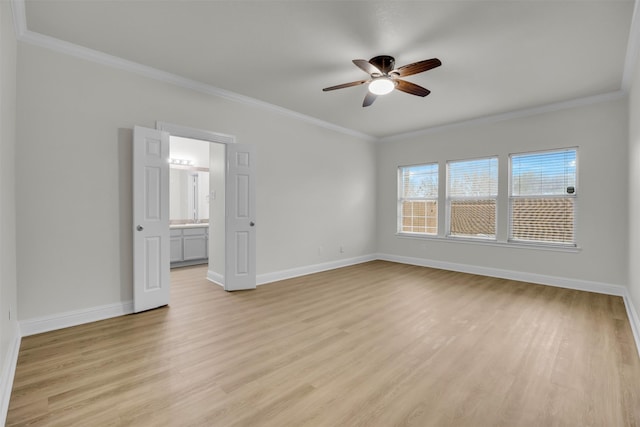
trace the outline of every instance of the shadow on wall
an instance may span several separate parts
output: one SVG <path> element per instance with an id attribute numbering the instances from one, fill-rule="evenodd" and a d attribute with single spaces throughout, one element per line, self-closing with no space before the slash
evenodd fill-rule
<path id="1" fill-rule="evenodd" d="M 120 290 L 121 301 L 131 301 L 133 298 L 133 246 L 132 189 L 132 159 L 133 137 L 133 130 L 120 128 L 118 131 L 118 176 L 119 180 L 118 184 L 119 204 L 119 244 Z"/>

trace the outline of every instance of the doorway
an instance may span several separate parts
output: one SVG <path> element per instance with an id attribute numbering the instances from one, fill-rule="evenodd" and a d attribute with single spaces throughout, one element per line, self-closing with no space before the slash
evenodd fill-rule
<path id="1" fill-rule="evenodd" d="M 134 313 L 169 304 L 170 243 L 169 166 L 169 141 L 171 136 L 195 139 L 209 142 L 210 160 L 210 193 L 216 199 L 210 211 L 210 220 L 208 254 L 209 258 L 207 278 L 223 286 L 228 291 L 256 288 L 255 177 L 256 164 L 254 147 L 246 144 L 238 144 L 231 136 L 158 122 L 156 130 L 138 126 L 134 127 L 133 162 L 134 274 Z M 192 212 L 196 221 L 198 212 Z M 195 192 L 192 197 L 197 198 Z"/>
<path id="2" fill-rule="evenodd" d="M 179 140 L 178 138 L 196 141 L 208 148 L 209 156 L 209 181 L 208 196 L 209 218 L 207 244 L 208 266 L 207 279 L 222 286 L 229 291 L 235 290 L 254 289 L 256 285 L 256 264 L 255 255 L 256 251 L 255 210 L 255 150 L 252 146 L 237 143 L 234 136 L 163 122 L 157 122 L 156 129 L 169 133 L 171 139 Z M 201 151 L 206 153 L 206 147 Z M 201 154 L 203 158 L 207 155 Z"/>
<path id="3" fill-rule="evenodd" d="M 210 146 L 217 143 L 174 136 L 170 136 L 170 157 L 169 161 L 170 191 L 169 197 L 170 211 L 169 223 L 170 231 L 170 267 L 174 268 L 209 263 L 209 245 L 210 227 L 213 223 L 210 211 L 216 195 L 215 191 L 210 191 L 211 184 L 210 173 Z M 224 219 L 217 217 L 216 222 Z M 214 187 L 219 186 L 214 182 Z"/>

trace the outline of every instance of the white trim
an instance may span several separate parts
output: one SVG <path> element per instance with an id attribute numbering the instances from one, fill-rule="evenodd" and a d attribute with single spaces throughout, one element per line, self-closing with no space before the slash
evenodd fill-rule
<path id="1" fill-rule="evenodd" d="M 489 246 L 506 248 L 551 251 L 570 253 L 578 253 L 582 251 L 582 247 L 578 246 L 567 246 L 537 243 L 531 243 L 512 241 L 503 241 L 481 238 L 450 236 L 441 236 L 402 232 L 396 232 L 395 234 L 398 238 L 405 239 L 410 239 L 428 241 L 434 241 L 452 243 L 458 243 Z"/>
<path id="2" fill-rule="evenodd" d="M 621 296 L 624 302 L 639 356 L 640 356 L 640 317 L 625 286 L 598 282 L 521 272 L 433 260 L 379 253 L 296 268 L 258 275 L 257 285 L 262 285 L 278 281 L 376 260 L 380 260 L 487 276 L 538 284 L 617 296 Z M 19 322 L 19 327 L 23 336 L 27 336 L 133 313 L 133 304 L 131 300 L 123 303 L 119 303 L 68 312 Z M 8 351 L 1 378 L 11 378 L 10 384 L 12 384 L 20 343 L 20 334 L 16 333 L 17 337 Z M 221 286 L 223 279 L 218 273 L 207 271 L 207 279 Z M 2 391 L 2 399 L 8 398 L 12 387 L 2 380 Z M 8 399 L 6 403 L 8 409 Z"/>
<path id="3" fill-rule="evenodd" d="M 224 288 L 224 276 L 218 273 L 208 269 L 207 273 L 207 277 L 205 278 L 211 282 Z"/>
<path id="4" fill-rule="evenodd" d="M 331 123 L 265 102 L 170 73 L 111 55 L 28 30 L 25 11 L 25 0 L 12 0 L 15 32 L 19 41 L 27 43 L 122 70 L 127 71 L 198 92 L 219 97 L 281 114 L 327 129 L 369 141 L 388 142 L 464 127 L 489 123 L 599 103 L 621 98 L 628 94 L 640 48 L 640 8 L 637 0 L 635 1 L 620 90 L 612 92 L 498 114 L 436 126 L 429 127 L 414 131 L 377 138 L 368 134 Z"/>
<path id="5" fill-rule="evenodd" d="M 4 358 L 0 380 L 1 380 L 0 389 L 0 425 L 5 425 L 7 415 L 8 411 L 18 358 L 21 341 L 21 337 L 17 323 L 14 329 L 14 339 L 11 341 Z"/>
<path id="6" fill-rule="evenodd" d="M 640 6 L 638 5 L 639 1 L 636 0 L 634 6 L 630 28 L 623 72 L 621 88 L 625 93 L 630 91 L 634 73 L 638 60 L 638 56 L 640 52 Z"/>
<path id="7" fill-rule="evenodd" d="M 630 324 L 636 345 L 638 352 L 640 358 L 640 317 L 634 306 L 628 291 L 627 291 L 623 297 L 627 314 Z"/>
<path id="8" fill-rule="evenodd" d="M 24 0 L 13 0 L 11 3 L 13 18 L 14 29 L 17 39 L 20 39 L 27 32 L 26 13 L 26 8 Z"/>
<path id="9" fill-rule="evenodd" d="M 79 325 L 124 315 L 133 313 L 133 301 L 122 302 L 66 312 L 37 318 L 24 320 L 19 322 L 21 333 L 23 337 L 36 334 Z"/>
<path id="10" fill-rule="evenodd" d="M 323 128 L 351 136 L 371 141 L 376 141 L 376 137 L 351 129 L 347 128 L 250 97 L 242 95 L 207 84 L 141 64 L 71 43 L 38 33 L 27 30 L 19 36 L 19 41 L 27 43 L 54 51 L 139 75 L 201 93 L 226 99 L 230 101 L 265 110 L 286 116 Z"/>
<path id="11" fill-rule="evenodd" d="M 405 139 L 415 137 L 472 126 L 487 124 L 535 115 L 551 112 L 574 108 L 620 99 L 627 96 L 627 92 L 622 90 L 617 91 L 549 104 L 492 115 L 441 125 L 429 127 L 419 130 L 389 136 L 378 139 L 379 143 L 391 142 Z"/>
<path id="12" fill-rule="evenodd" d="M 618 296 L 623 298 L 627 315 L 635 342 L 637 351 L 640 357 L 640 318 L 631 300 L 627 286 L 576 279 L 499 269 L 418 258 L 378 253 L 376 259 L 387 261 L 446 270 L 500 278 L 576 290 Z"/>
<path id="13" fill-rule="evenodd" d="M 626 295 L 627 288 L 624 286 L 584 280 L 545 275 L 534 273 L 522 272 L 464 264 L 455 263 L 419 258 L 401 256 L 389 254 L 378 254 L 378 259 L 387 261 L 446 270 L 507 279 L 571 289 L 605 294 L 609 295 L 622 296 Z"/>
<path id="14" fill-rule="evenodd" d="M 228 144 L 237 142 L 235 136 L 211 131 L 194 128 L 157 120 L 156 125 L 156 130 L 165 131 L 169 133 L 173 136 L 201 140 L 210 142 Z"/>
<path id="15" fill-rule="evenodd" d="M 278 281 L 297 277 L 330 270 L 376 260 L 376 256 L 372 254 L 373 255 L 367 255 L 345 259 L 316 264 L 268 273 L 261 274 L 257 276 L 257 286 L 262 285 Z"/>
<path id="16" fill-rule="evenodd" d="M 230 135 L 176 124 L 162 121 L 156 121 L 156 129 L 167 132 L 173 136 L 195 139 L 213 143 L 230 144 L 236 143 L 236 139 L 234 135 Z M 225 284 L 225 278 L 223 275 L 208 269 L 206 279 L 224 288 Z M 207 228 L 210 229 L 211 225 L 209 224 Z M 225 223 L 225 233 L 227 227 Z"/>

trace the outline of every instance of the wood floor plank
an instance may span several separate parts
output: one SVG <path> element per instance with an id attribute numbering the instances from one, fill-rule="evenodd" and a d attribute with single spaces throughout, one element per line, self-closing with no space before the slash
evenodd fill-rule
<path id="1" fill-rule="evenodd" d="M 8 426 L 396 426 L 640 426 L 640 362 L 622 298 L 380 261 L 376 261 L 273 283 L 251 291 L 228 293 L 206 280 L 206 267 L 196 266 L 172 270 L 171 306 L 24 338 L 20 350 L 7 421 Z"/>

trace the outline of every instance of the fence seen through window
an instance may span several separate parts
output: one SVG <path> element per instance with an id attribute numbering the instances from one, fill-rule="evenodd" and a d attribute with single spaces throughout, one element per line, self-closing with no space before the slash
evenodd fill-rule
<path id="1" fill-rule="evenodd" d="M 440 171 L 437 163 L 398 167 L 398 233 L 438 236 L 439 206 L 444 202 L 445 224 L 440 230 L 447 237 L 497 240 L 498 228 L 509 242 L 541 244 L 559 246 L 576 246 L 577 172 L 577 148 L 568 148 L 541 152 L 509 154 L 509 170 L 498 171 L 498 156 L 446 162 L 446 173 Z M 509 174 L 508 192 L 498 193 L 499 173 Z M 508 216 L 497 217 L 497 208 L 500 200 L 509 206 Z M 439 175 L 446 179 L 446 194 L 439 194 Z"/>
<path id="2" fill-rule="evenodd" d="M 447 200 L 449 216 L 449 224 L 448 235 L 462 237 L 474 237 L 495 239 L 496 233 L 496 217 L 498 186 L 498 157 L 489 158 L 447 162 Z"/>
<path id="3" fill-rule="evenodd" d="M 400 232 L 436 235 L 438 226 L 438 163 L 403 167 L 399 168 L 399 181 L 400 185 L 399 194 L 399 228 Z"/>
<path id="4" fill-rule="evenodd" d="M 510 156 L 511 169 L 510 186 L 510 227 L 509 238 L 514 241 L 550 243 L 568 245 L 575 245 L 575 201 L 577 196 L 576 177 L 577 149 L 569 149 L 545 152 L 516 154 Z"/>

